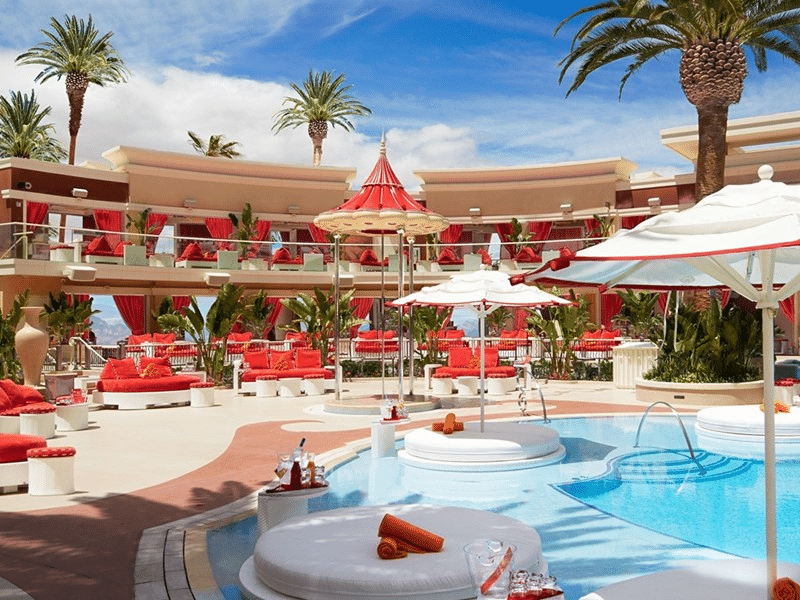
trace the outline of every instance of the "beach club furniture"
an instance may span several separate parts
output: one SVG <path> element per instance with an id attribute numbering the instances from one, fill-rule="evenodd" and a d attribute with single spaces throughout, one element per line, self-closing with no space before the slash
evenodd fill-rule
<path id="1" fill-rule="evenodd" d="M 323 395 L 325 392 L 325 376 L 322 374 L 308 374 L 303 377 L 303 390 L 306 395 Z"/>
<path id="2" fill-rule="evenodd" d="M 197 377 L 186 375 L 174 375 L 168 358 L 142 356 L 138 369 L 132 358 L 120 359 L 108 359 L 93 394 L 93 401 L 97 404 L 116 407 L 121 410 L 132 410 L 150 408 L 157 406 L 169 406 L 186 405 L 190 403 L 190 385 L 201 380 Z"/>
<path id="3" fill-rule="evenodd" d="M 441 396 L 449 395 L 453 393 L 453 380 L 451 376 L 445 372 L 441 374 L 432 376 L 431 381 L 431 390 L 434 395 Z"/>
<path id="4" fill-rule="evenodd" d="M 74 477 L 74 466 L 76 451 L 75 447 L 42 447 L 30 449 L 26 452 L 29 473 L 28 488 L 28 493 L 33 496 L 54 495 L 63 495 L 75 492 Z"/>
<path id="5" fill-rule="evenodd" d="M 256 397 L 273 397 L 277 395 L 278 386 L 277 385 L 278 378 L 274 375 L 261 375 L 256 378 Z"/>
<path id="6" fill-rule="evenodd" d="M 320 375 L 325 379 L 334 379 L 334 373 L 322 366 L 319 350 L 309 348 L 299 347 L 292 350 L 270 350 L 244 351 L 242 361 L 234 361 L 234 391 L 238 393 L 256 393 L 256 383 L 259 376 L 274 376 L 278 381 L 278 389 L 280 390 L 280 382 L 287 378 L 298 379 L 301 383 L 303 378 L 310 375 Z M 295 384 L 291 384 L 292 390 Z"/>
<path id="7" fill-rule="evenodd" d="M 203 382 L 199 381 L 190 384 L 190 406 L 195 407 L 212 407 L 215 403 L 215 384 L 212 382 Z"/>
<path id="8" fill-rule="evenodd" d="M 458 348 L 454 347 L 449 349 L 447 365 L 440 367 L 434 372 L 434 376 L 438 374 L 446 374 L 453 378 L 462 377 L 480 377 L 480 352 L 479 348 L 472 349 L 468 347 Z M 501 374 L 507 377 L 516 377 L 516 370 L 513 366 L 499 365 L 499 352 L 498 348 L 486 347 L 485 352 L 485 375 Z"/>
<path id="9" fill-rule="evenodd" d="M 56 407 L 48 403 L 35 403 L 37 404 L 20 407 L 20 412 L 19 416 L 20 424 L 20 433 L 24 435 L 29 435 L 38 436 L 48 439 L 55 437 L 55 419 Z"/>
<path id="10" fill-rule="evenodd" d="M 285 397 L 296 397 L 301 396 L 303 379 L 300 377 L 285 377 L 278 380 L 278 396 Z"/>
<path id="11" fill-rule="evenodd" d="M 20 487 L 28 484 L 29 476 L 27 453 L 30 449 L 47 447 L 47 442 L 43 437 L 17 434 L 0 434 L 0 493 L 13 493 L 18 491 Z"/>
<path id="12" fill-rule="evenodd" d="M 55 423 L 56 431 L 76 431 L 88 429 L 88 402 L 84 400 L 81 402 L 58 405 L 56 405 Z"/>
<path id="13" fill-rule="evenodd" d="M 50 432 L 47 423 L 51 418 L 55 423 L 55 408 L 50 403 L 46 402 L 40 392 L 32 387 L 14 383 L 11 379 L 0 380 L 0 433 L 6 433 L 17 434 L 21 433 L 21 415 L 25 413 L 33 415 L 39 412 L 47 416 L 40 419 L 26 418 L 26 429 L 33 428 L 35 422 L 41 421 L 43 430 Z"/>

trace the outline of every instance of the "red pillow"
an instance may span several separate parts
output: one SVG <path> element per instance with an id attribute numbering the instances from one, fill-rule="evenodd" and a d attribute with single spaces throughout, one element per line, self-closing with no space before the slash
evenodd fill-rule
<path id="1" fill-rule="evenodd" d="M 260 350 L 262 351 L 243 352 L 243 361 L 249 364 L 250 368 L 255 369 L 265 369 L 269 368 L 268 363 L 268 357 L 267 350 Z"/>
<path id="2" fill-rule="evenodd" d="M 239 333 L 233 332 L 228 335 L 228 342 L 246 342 L 252 340 L 252 332 L 243 332 Z"/>
<path id="3" fill-rule="evenodd" d="M 173 372 L 171 364 L 168 358 L 165 356 L 163 357 L 141 357 L 139 366 L 142 377 L 146 377 L 145 372 L 154 373 L 151 377 L 166 376 L 171 376 Z"/>
<path id="4" fill-rule="evenodd" d="M 118 379 L 139 378 L 139 373 L 132 358 L 118 359 L 109 358 L 106 363 L 104 368 L 100 376 L 101 379 Z"/>
<path id="5" fill-rule="evenodd" d="M 370 266 L 376 266 L 380 264 L 377 257 L 375 253 L 372 249 L 366 248 L 368 249 L 363 250 L 359 258 L 359 263 L 363 265 Z"/>
<path id="6" fill-rule="evenodd" d="M 445 339 L 458 339 L 463 338 L 465 334 L 464 330 L 458 329 L 454 329 L 445 331 Z"/>
<path id="7" fill-rule="evenodd" d="M 392 330 L 388 330 L 383 333 L 383 336 L 384 340 L 394 339 L 397 336 L 396 331 Z"/>
<path id="8" fill-rule="evenodd" d="M 175 333 L 152 333 L 153 342 L 161 344 L 172 344 L 175 340 Z"/>
<path id="9" fill-rule="evenodd" d="M 0 388 L 7 396 L 10 402 L 9 408 L 21 405 L 23 403 L 18 390 L 19 386 L 10 379 L 0 380 Z"/>
<path id="10" fill-rule="evenodd" d="M 291 351 L 274 351 L 269 354 L 270 366 L 271 369 L 280 370 L 288 370 L 293 368 L 292 353 Z"/>
<path id="11" fill-rule="evenodd" d="M 448 264 L 460 264 L 464 262 L 457 257 L 455 253 L 452 249 L 448 247 L 443 249 L 440 253 L 437 259 L 437 263 Z"/>
<path id="12" fill-rule="evenodd" d="M 95 237 L 88 245 L 86 249 L 86 253 L 89 254 L 104 252 L 111 252 L 112 250 L 108 241 L 105 235 L 100 235 L 102 236 Z"/>
<path id="13" fill-rule="evenodd" d="M 366 330 L 368 331 L 361 332 L 359 336 L 363 339 L 368 340 L 374 340 L 378 339 L 379 331 L 377 330 Z"/>
<path id="14" fill-rule="evenodd" d="M 203 256 L 202 250 L 197 242 L 191 242 L 185 249 L 181 255 L 178 259 L 178 261 L 187 260 L 194 260 L 201 259 Z"/>
<path id="15" fill-rule="evenodd" d="M 143 343 L 152 342 L 153 338 L 151 334 L 147 333 L 148 334 L 137 335 L 133 335 L 133 334 L 129 336 L 127 341 L 128 345 L 138 345 Z"/>
<path id="16" fill-rule="evenodd" d="M 535 253 L 533 249 L 527 246 L 521 248 L 513 259 L 519 262 L 541 262 L 541 256 Z"/>
<path id="17" fill-rule="evenodd" d="M 472 354 L 470 347 L 452 347 L 449 349 L 448 366 L 452 368 L 464 368 L 468 367 Z"/>
<path id="18" fill-rule="evenodd" d="M 321 368 L 321 364 L 320 351 L 313 349 L 298 349 L 296 352 L 296 366 L 298 369 L 309 368 Z"/>
<path id="19" fill-rule="evenodd" d="M 517 337 L 517 330 L 502 330 L 500 333 L 500 338 L 513 338 Z"/>
<path id="20" fill-rule="evenodd" d="M 485 367 L 490 368 L 499 366 L 499 349 L 494 347 L 485 347 Z M 480 348 L 475 348 L 475 357 L 478 362 L 478 366 L 480 366 Z"/>
<path id="21" fill-rule="evenodd" d="M 126 246 L 133 245 L 133 242 L 125 241 L 123 241 L 118 244 L 114 250 L 113 253 L 114 256 L 118 256 L 120 257 L 124 255 L 124 247 Z"/>
<path id="22" fill-rule="evenodd" d="M 273 257 L 273 262 L 290 262 L 293 258 L 291 254 L 287 248 L 281 247 L 274 252 Z"/>
<path id="23" fill-rule="evenodd" d="M 8 394 L 0 387 L 0 412 L 2 412 L 13 407 L 12 401 Z"/>
<path id="24" fill-rule="evenodd" d="M 615 330 L 605 330 L 601 332 L 600 339 L 613 339 L 617 337 L 619 335 L 619 331 Z"/>

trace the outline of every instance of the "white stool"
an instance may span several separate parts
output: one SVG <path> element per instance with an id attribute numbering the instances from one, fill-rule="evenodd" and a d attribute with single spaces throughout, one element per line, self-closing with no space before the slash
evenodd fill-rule
<path id="1" fill-rule="evenodd" d="M 303 379 L 299 378 L 282 378 L 278 380 L 278 395 L 282 397 L 295 397 L 300 396 L 302 392 L 301 387 Z"/>
<path id="2" fill-rule="evenodd" d="M 55 425 L 57 431 L 76 431 L 88 429 L 88 402 L 83 402 L 75 404 L 56 406 Z"/>
<path id="3" fill-rule="evenodd" d="M 18 416 L 0 416 L 0 434 L 20 434 L 20 420 Z"/>
<path id="4" fill-rule="evenodd" d="M 69 494 L 75 492 L 74 479 L 74 464 L 76 449 L 71 447 L 47 447 L 32 449 L 27 452 L 28 472 L 28 493 L 33 496 L 46 495 L 58 495 Z"/>
<path id="5" fill-rule="evenodd" d="M 439 396 L 449 395 L 453 393 L 453 381 L 451 377 L 433 377 L 431 380 L 432 394 Z"/>
<path id="6" fill-rule="evenodd" d="M 457 377 L 456 390 L 459 395 L 468 395 L 475 396 L 478 392 L 478 377 L 472 376 L 461 376 Z"/>
<path id="7" fill-rule="evenodd" d="M 19 432 L 22 434 L 33 435 L 49 439 L 55 437 L 55 409 L 50 412 L 21 413 L 19 417 Z"/>
<path id="8" fill-rule="evenodd" d="M 256 397 L 273 397 L 277 395 L 278 389 L 278 381 L 276 376 L 260 376 L 256 378 Z"/>
<path id="9" fill-rule="evenodd" d="M 487 390 L 487 394 L 495 396 L 504 395 L 506 392 L 507 385 L 506 384 L 506 378 L 494 377 L 490 377 L 486 379 Z"/>
<path id="10" fill-rule="evenodd" d="M 306 395 L 323 395 L 325 392 L 325 386 L 326 386 L 324 377 L 307 377 L 303 379 L 303 388 Z"/>
<path id="11" fill-rule="evenodd" d="M 215 388 L 213 383 L 209 382 L 201 382 L 190 384 L 190 407 L 212 407 L 215 403 Z"/>

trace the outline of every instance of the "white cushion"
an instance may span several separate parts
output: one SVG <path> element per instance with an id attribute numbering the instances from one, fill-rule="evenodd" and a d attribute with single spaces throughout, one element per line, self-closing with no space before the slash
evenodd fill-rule
<path id="1" fill-rule="evenodd" d="M 744 406 L 723 406 L 706 408 L 699 411 L 697 415 L 696 426 L 711 431 L 760 436 L 764 436 L 764 414 L 758 405 L 746 405 Z M 777 437 L 784 436 L 800 436 L 800 408 L 793 407 L 790 413 L 775 413 L 775 433 Z"/>

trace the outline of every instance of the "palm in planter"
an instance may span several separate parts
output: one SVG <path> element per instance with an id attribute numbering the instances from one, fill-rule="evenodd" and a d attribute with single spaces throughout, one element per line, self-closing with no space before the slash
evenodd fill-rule
<path id="1" fill-rule="evenodd" d="M 440 361 L 438 332 L 442 331 L 445 324 L 452 313 L 452 308 L 443 308 L 432 306 L 419 306 L 413 308 L 413 335 L 417 352 L 420 358 L 421 365 L 438 363 Z"/>
<path id="2" fill-rule="evenodd" d="M 15 298 L 10 309 L 5 315 L 0 314 L 0 379 L 10 379 L 17 383 L 22 383 L 22 369 L 15 348 L 15 335 L 23 314 L 22 308 L 27 304 L 30 291 L 26 289 Z"/>
<path id="3" fill-rule="evenodd" d="M 51 341 L 56 347 L 56 371 L 61 370 L 63 351 L 63 346 L 74 336 L 80 336 L 91 328 L 91 316 L 100 312 L 92 308 L 93 298 L 78 301 L 74 294 L 67 294 L 62 291 L 56 295 L 50 292 L 48 301 L 44 305 L 44 321 L 50 330 Z"/>
<path id="4" fill-rule="evenodd" d="M 246 203 L 243 208 L 240 217 L 233 213 L 229 213 L 228 217 L 234 228 L 234 237 L 238 240 L 237 244 L 241 258 L 246 258 L 248 247 L 252 245 L 258 236 L 257 225 L 259 221 L 258 217 L 254 218 L 250 202 Z"/>
<path id="5" fill-rule="evenodd" d="M 617 290 L 617 294 L 622 301 L 622 308 L 615 319 L 615 323 L 627 323 L 632 329 L 631 336 L 643 340 L 649 340 L 655 343 L 659 342 L 663 339 L 662 332 L 662 319 L 655 314 L 655 308 L 658 303 L 659 294 L 632 290 Z"/>

